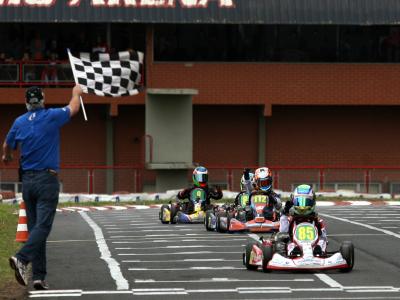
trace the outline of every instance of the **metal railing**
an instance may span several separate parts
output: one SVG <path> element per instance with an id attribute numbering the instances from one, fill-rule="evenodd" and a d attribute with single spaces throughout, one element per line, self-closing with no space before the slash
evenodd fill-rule
<path id="1" fill-rule="evenodd" d="M 68 61 L 17 61 L 13 62 L 0 64 L 0 85 L 13 86 L 20 86 L 33 84 L 38 85 L 69 85 L 73 84 L 74 80 L 70 65 Z"/>
<path id="2" fill-rule="evenodd" d="M 341 189 L 350 190 L 361 193 L 381 193 L 400 194 L 400 167 L 374 166 L 310 166 L 290 167 L 272 166 L 273 185 L 276 190 L 291 191 L 296 185 L 304 183 L 312 184 L 315 190 L 331 192 Z M 66 165 L 62 166 L 59 176 L 64 192 L 71 193 L 93 193 L 97 194 L 154 192 L 156 180 L 157 171 L 144 169 L 143 164 L 136 165 L 112 166 L 82 165 Z M 229 166 L 205 165 L 209 170 L 209 177 L 210 185 L 219 185 L 224 189 L 239 191 L 240 180 L 244 166 Z M 7 189 L 12 185 L 18 183 L 18 166 L 8 166 L 0 169 L 0 188 Z M 191 185 L 192 170 L 187 170 L 187 183 Z M 257 166 L 250 166 L 252 170 Z"/>

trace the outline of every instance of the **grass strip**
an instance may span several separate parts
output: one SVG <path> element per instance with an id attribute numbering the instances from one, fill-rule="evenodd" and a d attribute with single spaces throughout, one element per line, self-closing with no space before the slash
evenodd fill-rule
<path id="1" fill-rule="evenodd" d="M 0 205 L 0 291 L 4 290 L 6 286 L 10 285 L 10 282 L 14 283 L 14 273 L 9 266 L 8 258 L 16 253 L 22 244 L 15 242 L 16 230 L 18 222 L 18 205 Z"/>

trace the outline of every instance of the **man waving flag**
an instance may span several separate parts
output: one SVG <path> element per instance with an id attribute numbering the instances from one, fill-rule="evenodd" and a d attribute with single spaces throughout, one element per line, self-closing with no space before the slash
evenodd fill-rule
<path id="1" fill-rule="evenodd" d="M 81 53 L 79 58 L 75 57 L 68 51 L 69 56 L 72 69 L 76 83 L 80 85 L 84 93 L 90 93 L 102 96 L 116 97 L 134 95 L 138 94 L 141 81 L 141 74 L 143 66 L 143 53 L 132 51 L 119 52 L 114 54 L 102 53 L 90 54 L 92 53 Z"/>

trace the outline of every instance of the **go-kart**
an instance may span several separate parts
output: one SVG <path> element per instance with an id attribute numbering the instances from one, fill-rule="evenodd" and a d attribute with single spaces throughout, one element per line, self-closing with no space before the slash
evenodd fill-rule
<path id="1" fill-rule="evenodd" d="M 247 244 L 243 258 L 243 263 L 248 270 L 256 270 L 260 266 L 264 272 L 268 272 L 272 270 L 316 270 L 339 269 L 343 272 L 348 272 L 352 270 L 354 265 L 354 245 L 349 241 L 344 241 L 341 245 L 339 251 L 331 252 L 322 252 L 318 242 L 320 238 L 316 227 L 313 223 L 303 222 L 293 226 L 292 235 L 287 234 L 287 240 L 283 241 L 278 238 L 280 234 L 277 234 L 269 239 L 264 240 L 262 236 L 258 242 L 252 242 Z M 294 246 L 290 252 L 288 250 L 288 245 Z"/>
<path id="2" fill-rule="evenodd" d="M 266 195 L 254 195 L 251 199 L 249 210 L 247 210 L 241 206 L 212 215 L 210 211 L 209 215 L 205 218 L 209 217 L 210 219 L 209 223 L 213 224 L 215 222 L 215 229 L 219 232 L 238 232 L 242 231 L 259 232 L 264 232 L 279 231 L 279 214 L 269 207 L 269 197 Z"/>
<path id="3" fill-rule="evenodd" d="M 174 203 L 171 202 L 169 205 L 165 204 L 161 206 L 159 214 L 159 218 L 164 225 L 169 223 L 173 224 L 180 223 L 203 223 L 205 214 L 204 209 L 206 198 L 206 192 L 200 188 L 196 188 L 191 191 L 189 198 L 189 202 L 182 202 L 178 200 Z"/>
<path id="4" fill-rule="evenodd" d="M 246 214 L 245 207 L 247 206 L 249 199 L 249 195 L 245 193 L 240 193 L 238 197 L 239 197 L 238 205 L 226 203 L 221 206 L 216 206 L 211 209 L 206 211 L 206 215 L 204 221 L 205 226 L 207 231 L 213 231 L 217 229 L 217 216 L 220 215 L 226 217 L 228 214 L 233 217 L 237 216 L 239 219 L 246 220 Z M 220 231 L 219 229 L 218 227 L 218 231 Z"/>

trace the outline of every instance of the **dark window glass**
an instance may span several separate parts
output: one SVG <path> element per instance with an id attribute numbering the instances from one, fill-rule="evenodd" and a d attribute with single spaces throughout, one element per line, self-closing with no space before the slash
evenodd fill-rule
<path id="1" fill-rule="evenodd" d="M 154 47 L 154 57 L 156 61 L 200 61 L 207 62 L 224 61 L 233 62 L 237 61 L 272 62 L 400 62 L 400 26 L 345 26 L 323 25 L 229 25 L 185 24 L 164 24 L 155 26 Z"/>

